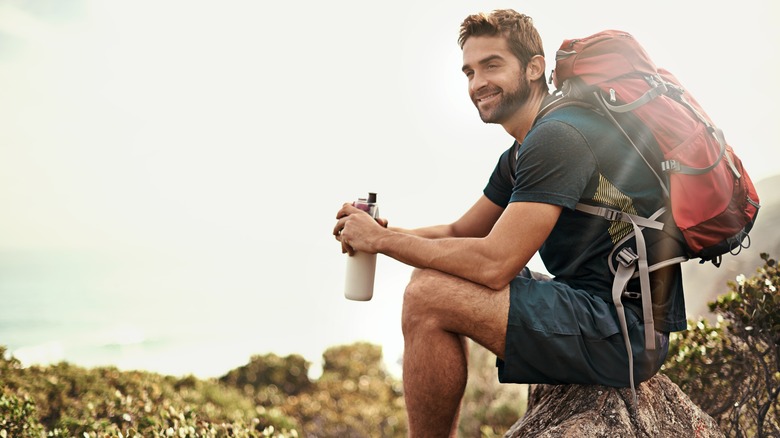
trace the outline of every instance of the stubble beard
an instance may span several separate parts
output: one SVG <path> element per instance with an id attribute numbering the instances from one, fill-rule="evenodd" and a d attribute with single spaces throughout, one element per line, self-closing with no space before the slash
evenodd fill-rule
<path id="1" fill-rule="evenodd" d="M 524 75 L 519 82 L 516 90 L 512 92 L 503 94 L 500 101 L 492 111 L 488 110 L 484 111 L 477 107 L 481 120 L 487 124 L 492 123 L 497 124 L 501 124 L 517 111 L 528 98 L 531 92 L 530 86 L 525 81 Z"/>

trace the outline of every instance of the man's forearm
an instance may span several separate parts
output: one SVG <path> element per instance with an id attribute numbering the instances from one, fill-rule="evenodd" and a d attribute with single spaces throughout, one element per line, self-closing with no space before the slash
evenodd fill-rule
<path id="1" fill-rule="evenodd" d="M 453 227 L 451 224 L 438 225 L 413 229 L 407 229 L 396 227 L 388 227 L 388 229 L 396 232 L 420 237 L 430 239 L 438 239 L 451 237 L 455 237 Z"/>
<path id="2" fill-rule="evenodd" d="M 372 249 L 414 267 L 435 269 L 495 289 L 500 289 L 506 286 L 528 262 L 550 233 L 557 222 L 562 210 L 560 206 L 542 203 L 515 202 L 511 204 L 497 222 L 491 222 L 493 228 L 489 233 L 483 234 L 479 227 L 471 227 L 475 232 L 468 233 L 466 237 L 457 237 L 430 239 L 389 229 L 374 235 L 376 240 L 372 241 Z"/>
<path id="3" fill-rule="evenodd" d="M 503 212 L 504 208 L 495 204 L 486 197 L 483 194 L 472 207 L 463 216 L 451 223 L 412 229 L 408 229 L 393 227 L 389 227 L 391 230 L 402 233 L 432 239 L 437 239 L 459 237 L 484 237 L 488 235 L 495 223 Z"/>
<path id="4" fill-rule="evenodd" d="M 375 243 L 378 251 L 403 263 L 414 267 L 434 269 L 495 289 L 502 289 L 507 282 L 501 280 L 504 267 L 502 263 L 496 259 L 485 239 L 477 238 L 456 238 L 450 237 L 428 238 L 415 234 L 392 230 Z M 436 231 L 434 227 L 430 227 L 424 232 Z"/>

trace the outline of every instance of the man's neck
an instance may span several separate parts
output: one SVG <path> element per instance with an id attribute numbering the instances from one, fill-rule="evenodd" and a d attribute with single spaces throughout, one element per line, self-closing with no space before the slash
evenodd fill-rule
<path id="1" fill-rule="evenodd" d="M 514 137 L 518 143 L 522 143 L 529 130 L 531 129 L 538 113 L 545 98 L 549 95 L 546 89 L 539 88 L 535 88 L 535 91 L 531 93 L 525 104 L 515 113 L 513 117 L 502 125 L 507 132 Z"/>

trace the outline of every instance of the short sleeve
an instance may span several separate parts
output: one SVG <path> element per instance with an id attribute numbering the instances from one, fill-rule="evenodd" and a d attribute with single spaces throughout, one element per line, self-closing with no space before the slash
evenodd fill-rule
<path id="1" fill-rule="evenodd" d="M 516 143 L 501 155 L 495 168 L 489 179 L 482 193 L 490 200 L 497 205 L 503 208 L 507 207 L 513 190 L 514 171 L 510 154 L 516 150 Z"/>
<path id="2" fill-rule="evenodd" d="M 596 159 L 584 136 L 574 127 L 563 121 L 552 119 L 542 121 L 530 131 L 520 149 L 517 163 L 516 182 L 509 202 L 537 202 L 558 205 L 572 210 L 580 200 L 597 169 Z"/>

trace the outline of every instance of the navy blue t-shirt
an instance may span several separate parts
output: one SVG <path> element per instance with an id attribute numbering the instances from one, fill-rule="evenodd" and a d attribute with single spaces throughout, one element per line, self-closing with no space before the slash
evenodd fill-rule
<path id="1" fill-rule="evenodd" d="M 484 190 L 485 197 L 503 208 L 511 202 L 535 202 L 552 204 L 564 207 L 555 227 L 539 251 L 547 270 L 559 281 L 611 301 L 611 290 L 614 277 L 609 267 L 609 257 L 616 243 L 624 241 L 633 228 L 628 223 L 608 220 L 574 210 L 577 202 L 604 206 L 645 217 L 650 216 L 666 204 L 659 182 L 631 144 L 609 121 L 590 109 L 574 106 L 568 106 L 556 110 L 539 120 L 527 135 L 517 152 L 515 169 L 510 155 L 516 148 L 511 148 L 502 155 Z M 657 331 L 679 331 L 687 328 L 680 265 L 676 264 L 651 273 L 653 313 Z M 645 229 L 650 264 L 679 255 L 681 250 L 678 242 L 665 232 Z M 629 308 L 641 309 L 639 300 L 623 300 Z M 631 280 L 628 291 L 640 291 L 638 280 Z"/>

